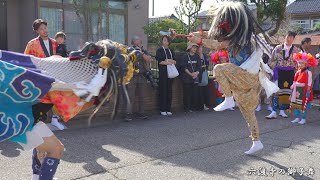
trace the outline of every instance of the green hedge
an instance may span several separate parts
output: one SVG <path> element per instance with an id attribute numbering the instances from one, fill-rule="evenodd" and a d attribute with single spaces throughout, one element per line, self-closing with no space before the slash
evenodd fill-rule
<path id="1" fill-rule="evenodd" d="M 185 42 L 181 42 L 183 43 L 171 43 L 170 48 L 172 48 L 172 50 L 179 52 L 185 52 L 187 47 L 187 43 Z"/>

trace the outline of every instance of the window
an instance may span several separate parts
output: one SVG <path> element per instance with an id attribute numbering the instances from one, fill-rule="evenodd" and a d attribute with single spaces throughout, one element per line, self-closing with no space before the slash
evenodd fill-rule
<path id="1" fill-rule="evenodd" d="M 310 30 L 310 27 L 309 20 L 297 20 L 296 19 L 295 24 L 298 25 L 305 30 Z"/>
<path id="2" fill-rule="evenodd" d="M 84 0 L 63 0 L 63 3 L 66 4 L 83 4 L 84 2 Z"/>
<path id="3" fill-rule="evenodd" d="M 48 8 L 41 8 L 40 11 L 40 18 L 44 19 L 48 24 L 49 34 L 49 36 L 54 37 L 57 32 L 62 31 L 62 9 Z"/>
<path id="4" fill-rule="evenodd" d="M 109 30 L 110 34 L 109 35 L 110 39 L 120 43 L 125 43 L 125 19 L 123 15 L 111 14 L 110 13 L 109 20 Z"/>
<path id="5" fill-rule="evenodd" d="M 69 50 L 76 50 L 81 48 L 86 41 L 96 41 L 107 38 L 121 43 L 125 43 L 127 37 L 126 33 L 127 27 L 127 1 L 105 0 L 55 0 L 40 0 L 40 18 L 44 19 L 48 22 L 48 26 L 50 33 L 50 37 L 54 37 L 55 33 L 59 31 L 63 31 L 67 34 L 67 39 L 66 43 Z"/>
<path id="6" fill-rule="evenodd" d="M 201 26 L 202 30 L 209 30 L 210 28 L 210 24 L 207 22 L 201 24 L 203 25 Z"/>
<path id="7" fill-rule="evenodd" d="M 313 20 L 312 21 L 312 28 L 315 27 L 316 24 L 320 23 L 320 19 L 315 19 Z"/>
<path id="8" fill-rule="evenodd" d="M 41 0 L 44 1 L 51 2 L 62 3 L 62 0 Z"/>
<path id="9" fill-rule="evenodd" d="M 100 39 L 104 39 L 108 38 L 107 32 L 107 14 L 105 13 L 101 13 L 100 15 L 97 13 L 95 13 L 91 15 L 91 31 L 90 35 L 93 37 L 89 38 L 90 39 L 93 41 L 98 41 Z"/>
<path id="10" fill-rule="evenodd" d="M 109 8 L 116 9 L 126 9 L 127 7 L 127 3 L 119 1 L 112 1 L 112 0 L 108 2 Z"/>
<path id="11" fill-rule="evenodd" d="M 65 16 L 64 17 L 64 21 L 65 27 L 64 25 L 64 30 L 67 36 L 67 42 L 66 40 L 67 47 L 69 50 L 72 49 L 76 50 L 81 48 L 87 40 L 87 37 L 85 33 L 85 25 L 83 24 L 85 20 L 84 16 L 81 14 L 79 14 L 74 11 L 70 10 L 65 10 L 67 11 L 64 11 Z"/>

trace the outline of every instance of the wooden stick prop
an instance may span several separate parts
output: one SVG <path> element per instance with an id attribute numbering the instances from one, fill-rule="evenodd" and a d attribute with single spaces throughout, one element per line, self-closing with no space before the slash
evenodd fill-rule
<path id="1" fill-rule="evenodd" d="M 176 37 L 187 37 L 185 38 L 190 37 L 192 37 L 192 35 L 182 34 L 177 34 L 175 30 L 170 28 L 168 31 L 160 31 L 159 33 L 163 36 L 168 36 L 172 38 L 173 39 Z M 204 34 L 203 33 L 202 29 L 197 30 L 202 33 L 200 34 Z"/>

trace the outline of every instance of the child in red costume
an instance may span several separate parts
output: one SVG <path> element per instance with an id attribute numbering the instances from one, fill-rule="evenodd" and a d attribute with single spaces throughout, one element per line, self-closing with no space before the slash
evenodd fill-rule
<path id="1" fill-rule="evenodd" d="M 228 52 L 224 50 L 219 50 L 212 54 L 211 59 L 211 60 L 213 64 L 214 65 L 226 63 L 229 63 Z M 217 81 L 214 81 L 215 94 L 216 98 L 216 102 L 218 105 L 222 103 L 224 99 L 224 95 L 222 90 L 221 87 Z M 234 110 L 233 108 L 229 108 L 229 110 L 233 111 Z"/>
<path id="2" fill-rule="evenodd" d="M 311 54 L 303 53 L 296 53 L 293 55 L 293 59 L 297 62 L 298 66 L 298 71 L 295 73 L 293 85 L 292 84 L 291 88 L 293 91 L 291 95 L 291 108 L 294 109 L 295 116 L 296 118 L 290 122 L 294 123 L 304 124 L 306 123 L 307 111 L 311 106 L 311 101 L 313 100 L 312 83 L 312 74 L 310 70 L 308 70 L 308 67 L 316 67 L 318 63 L 318 62 Z"/>

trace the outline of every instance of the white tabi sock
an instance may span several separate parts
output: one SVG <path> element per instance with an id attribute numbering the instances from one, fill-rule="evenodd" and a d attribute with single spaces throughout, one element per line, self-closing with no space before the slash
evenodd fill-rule
<path id="1" fill-rule="evenodd" d="M 249 155 L 254 153 L 262 149 L 263 149 L 263 145 L 260 140 L 258 141 L 253 141 L 253 144 L 251 148 L 249 148 L 251 149 L 247 151 L 244 153 Z"/>
<path id="2" fill-rule="evenodd" d="M 59 122 L 57 117 L 52 117 L 51 124 L 56 127 L 60 130 L 63 130 L 64 128 L 64 126 Z"/>
<path id="3" fill-rule="evenodd" d="M 277 118 L 277 114 L 276 111 L 272 111 L 271 114 L 270 114 L 264 118 L 270 119 L 274 119 Z"/>
<path id="4" fill-rule="evenodd" d="M 297 122 L 302 125 L 306 123 L 306 119 L 301 119 L 301 121 Z"/>
<path id="5" fill-rule="evenodd" d="M 257 112 L 261 111 L 261 104 L 259 104 L 256 109 Z"/>
<path id="6" fill-rule="evenodd" d="M 280 110 L 279 115 L 285 118 L 289 117 L 288 116 L 287 113 L 286 115 L 284 110 Z"/>
<path id="7" fill-rule="evenodd" d="M 299 118 L 296 118 L 290 122 L 294 123 L 297 123 L 301 120 Z"/>
<path id="8" fill-rule="evenodd" d="M 226 97 L 225 99 L 221 104 L 214 108 L 215 111 L 223 111 L 227 109 L 232 108 L 235 106 L 235 102 L 233 96 L 229 97 Z"/>

